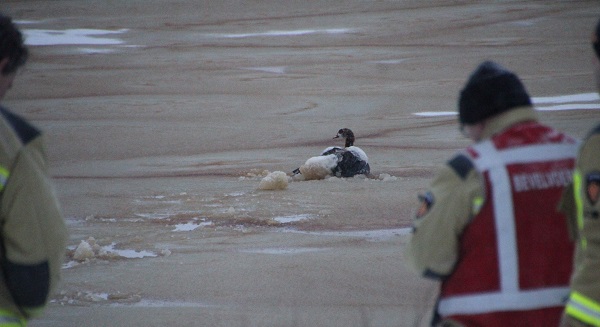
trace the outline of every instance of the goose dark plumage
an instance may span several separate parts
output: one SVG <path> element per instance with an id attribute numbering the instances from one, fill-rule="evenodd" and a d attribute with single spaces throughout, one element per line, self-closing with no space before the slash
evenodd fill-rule
<path id="1" fill-rule="evenodd" d="M 293 174 L 302 174 L 309 179 L 319 179 L 329 175 L 340 177 L 351 177 L 361 174 L 368 175 L 370 172 L 370 168 L 367 155 L 363 150 L 358 147 L 354 146 L 355 137 L 352 131 L 347 128 L 341 128 L 334 138 L 343 138 L 345 141 L 344 147 L 333 146 L 325 149 L 320 156 L 311 158 L 301 167 L 293 171 Z"/>

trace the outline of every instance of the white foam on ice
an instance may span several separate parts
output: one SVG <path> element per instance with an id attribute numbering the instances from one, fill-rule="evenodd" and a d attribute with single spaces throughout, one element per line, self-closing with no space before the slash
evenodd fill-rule
<path id="1" fill-rule="evenodd" d="M 311 219 L 313 215 L 307 214 L 300 214 L 298 215 L 282 216 L 273 218 L 273 220 L 274 220 L 280 223 L 289 223 L 302 221 Z"/>
<path id="2" fill-rule="evenodd" d="M 172 231 L 176 232 L 179 232 L 192 231 L 200 227 L 210 226 L 214 224 L 210 221 L 205 221 L 201 222 L 190 222 L 183 224 L 179 224 L 175 225 L 175 229 Z"/>

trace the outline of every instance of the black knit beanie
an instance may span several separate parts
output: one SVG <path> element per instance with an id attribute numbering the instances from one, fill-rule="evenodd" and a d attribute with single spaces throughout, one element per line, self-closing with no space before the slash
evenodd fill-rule
<path id="1" fill-rule="evenodd" d="M 485 61 L 473 72 L 460 94 L 459 101 L 459 120 L 461 124 L 475 124 L 488 118 L 517 107 L 531 105 L 531 100 L 524 86 L 516 75 L 498 64 L 490 61 Z"/>

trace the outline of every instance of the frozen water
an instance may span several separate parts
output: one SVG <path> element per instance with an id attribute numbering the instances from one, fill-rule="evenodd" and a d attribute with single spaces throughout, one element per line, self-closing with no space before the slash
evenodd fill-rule
<path id="1" fill-rule="evenodd" d="M 247 253 L 264 254 L 283 255 L 298 254 L 319 252 L 327 250 L 323 248 L 261 248 L 257 249 L 244 249 L 239 252 Z"/>
<path id="2" fill-rule="evenodd" d="M 299 215 L 295 215 L 278 217 L 272 218 L 276 221 L 280 223 L 288 223 L 297 222 L 310 219 L 313 217 L 309 214 L 301 214 Z"/>
<path id="3" fill-rule="evenodd" d="M 291 36 L 297 36 L 317 34 L 344 34 L 351 33 L 355 30 L 346 28 L 340 28 L 336 29 L 308 29 L 304 30 L 274 31 L 261 32 L 253 33 L 229 34 L 211 34 L 210 36 L 226 38 L 238 38 L 261 37 L 268 37 Z"/>
<path id="4" fill-rule="evenodd" d="M 32 46 L 68 45 L 116 45 L 124 43 L 122 40 L 114 38 L 98 37 L 99 36 L 118 34 L 122 34 L 128 31 L 128 29 L 111 30 L 89 29 L 75 29 L 57 30 L 35 29 L 23 29 L 23 33 L 25 36 L 25 44 Z"/>
<path id="5" fill-rule="evenodd" d="M 214 307 L 218 307 L 215 305 L 211 305 L 198 302 L 171 301 L 161 300 L 157 300 L 141 299 L 140 301 L 132 303 L 111 303 L 110 306 L 133 306 L 137 307 L 158 308 L 165 308 L 186 307 L 199 308 Z"/>
<path id="6" fill-rule="evenodd" d="M 290 229 L 284 229 L 285 232 L 297 233 L 313 235 L 322 236 L 345 237 L 358 238 L 362 238 L 366 239 L 370 241 L 384 241 L 403 235 L 408 235 L 412 232 L 412 228 L 400 228 L 396 229 L 375 230 L 361 231 L 331 231 L 319 232 L 301 231 Z"/>
<path id="7" fill-rule="evenodd" d="M 138 251 L 126 249 L 122 250 L 116 249 L 113 247 L 117 244 L 113 243 L 109 245 L 102 247 L 102 250 L 106 252 L 107 253 L 113 253 L 119 256 L 126 258 L 136 258 L 153 257 L 157 257 L 157 254 L 150 251 L 144 251 L 146 250 Z"/>
<path id="8" fill-rule="evenodd" d="M 260 71 L 277 74 L 284 74 L 286 71 L 286 66 L 276 66 L 272 67 L 260 67 L 246 68 L 244 69 L 256 71 Z"/>
<path id="9" fill-rule="evenodd" d="M 175 229 L 173 231 L 175 232 L 192 231 L 200 227 L 209 226 L 210 226 L 214 223 L 209 221 L 207 222 L 199 222 L 201 223 L 191 222 L 183 224 L 179 224 L 175 225 Z"/>
<path id="10" fill-rule="evenodd" d="M 428 117 L 449 116 L 454 116 L 458 113 L 454 111 L 441 111 L 439 112 L 421 112 L 415 113 L 413 114 L 417 116 Z"/>

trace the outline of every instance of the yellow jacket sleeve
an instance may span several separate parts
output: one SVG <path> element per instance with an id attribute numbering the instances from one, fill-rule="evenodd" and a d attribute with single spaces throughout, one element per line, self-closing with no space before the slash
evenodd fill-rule
<path id="1" fill-rule="evenodd" d="M 21 138 L 21 147 L 16 151 L 0 151 L 0 163 L 6 171 L 6 178 L 0 197 L 0 224 L 1 228 L 0 239 L 0 266 L 2 274 L 0 281 L 0 309 L 10 311 L 24 318 L 30 318 L 39 314 L 47 303 L 50 294 L 55 288 L 60 277 L 60 271 L 64 258 L 67 234 L 66 227 L 50 178 L 47 173 L 46 161 L 41 134 L 29 133 L 26 138 Z M 1 127 L 9 125 L 3 121 Z M 2 142 L 11 142 L 4 138 Z M 3 147 L 17 149 L 13 146 Z M 19 124 L 27 124 L 23 120 Z"/>
<path id="2" fill-rule="evenodd" d="M 472 217 L 480 208 L 484 193 L 482 179 L 478 172 L 473 167 L 458 169 L 452 164 L 456 159 L 467 160 L 465 156 L 460 155 L 449 161 L 448 165 L 444 166 L 433 181 L 427 193 L 428 202 L 426 210 L 422 210 L 413 221 L 413 233 L 406 249 L 406 259 L 417 273 L 430 277 L 444 277 L 451 273 L 458 259 L 459 247 L 459 238 Z"/>

